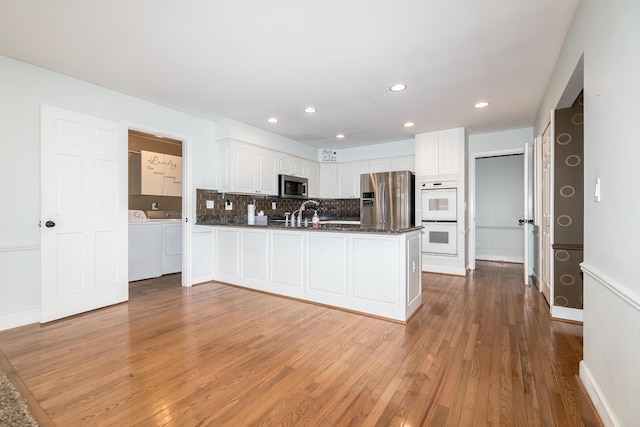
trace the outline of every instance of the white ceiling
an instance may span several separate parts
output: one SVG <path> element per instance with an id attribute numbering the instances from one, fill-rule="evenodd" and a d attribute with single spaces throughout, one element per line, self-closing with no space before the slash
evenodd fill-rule
<path id="1" fill-rule="evenodd" d="M 0 7 L 0 54 L 4 55 L 211 120 L 231 118 L 319 148 L 342 148 L 408 139 L 417 133 L 462 126 L 472 134 L 532 126 L 557 58 L 579 0 L 331 0 L 325 1 L 285 0 L 2 0 Z M 409 85 L 405 92 L 393 93 L 388 88 L 399 81 Z M 479 100 L 490 101 L 490 106 L 479 111 L 472 106 Z M 319 111 L 313 115 L 305 114 L 302 109 L 313 104 Z M 265 122 L 272 115 L 280 120 L 276 125 Z M 402 127 L 406 121 L 416 122 L 413 128 Z M 334 135 L 343 133 L 347 137 L 339 142 Z"/>

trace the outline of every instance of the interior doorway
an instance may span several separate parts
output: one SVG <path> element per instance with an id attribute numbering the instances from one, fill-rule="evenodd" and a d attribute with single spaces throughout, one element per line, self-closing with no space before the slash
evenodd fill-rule
<path id="1" fill-rule="evenodd" d="M 188 189 L 190 185 L 191 145 L 191 137 L 135 125 L 129 125 L 129 154 L 129 185 L 128 189 L 129 215 L 129 239 L 130 283 L 145 285 L 145 293 L 150 291 L 149 284 L 162 283 L 158 290 L 164 289 L 168 286 L 191 286 L 190 275 L 191 266 L 190 245 L 191 225 L 188 219 L 192 201 Z M 140 254 L 146 255 L 146 249 L 152 250 L 152 274 L 136 272 L 132 277 L 131 270 L 132 263 L 140 263 Z M 132 217 L 144 216 L 145 221 L 137 222 Z M 140 237 L 141 232 L 153 235 Z M 142 246 L 147 246 L 141 250 L 132 246 Z M 146 180 L 141 176 L 146 172 Z"/>
<path id="2" fill-rule="evenodd" d="M 518 222 L 522 215 L 523 185 L 523 153 L 497 156 L 483 157 L 477 158 L 475 171 L 476 179 L 476 251 L 476 260 L 509 262 L 520 263 L 524 262 L 524 246 L 522 229 Z"/>

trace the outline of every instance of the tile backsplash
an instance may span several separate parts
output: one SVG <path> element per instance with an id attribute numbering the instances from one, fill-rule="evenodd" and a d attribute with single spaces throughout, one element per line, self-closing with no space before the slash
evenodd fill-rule
<path id="1" fill-rule="evenodd" d="M 268 217 L 284 218 L 285 212 L 291 213 L 299 208 L 303 200 L 281 198 L 273 196 L 251 195 L 228 193 L 222 193 L 215 190 L 196 189 L 196 213 L 197 217 L 206 216 L 247 216 L 247 205 L 255 202 L 256 212 L 263 211 Z M 319 202 L 318 215 L 322 218 L 359 218 L 360 212 L 360 199 L 311 199 Z M 308 204 L 306 211 L 310 218 L 317 207 Z M 213 201 L 214 209 L 206 209 L 206 200 Z M 231 202 L 233 206 L 232 210 L 225 210 L 225 201 Z M 272 209 L 272 203 L 276 203 L 276 209 Z"/>

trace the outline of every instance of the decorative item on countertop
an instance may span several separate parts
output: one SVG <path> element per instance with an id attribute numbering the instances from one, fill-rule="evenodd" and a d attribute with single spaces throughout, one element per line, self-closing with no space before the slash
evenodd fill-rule
<path id="1" fill-rule="evenodd" d="M 254 225 L 255 223 L 255 205 L 253 204 L 248 204 L 247 207 L 247 224 L 250 225 Z"/>
<path id="2" fill-rule="evenodd" d="M 259 225 L 264 226 L 268 225 L 268 217 L 263 214 L 265 213 L 261 210 L 262 211 L 259 211 L 255 217 L 255 225 Z"/>
<path id="3" fill-rule="evenodd" d="M 317 213 L 317 210 L 315 210 L 312 219 L 312 226 L 315 228 L 319 227 L 319 223 L 320 221 L 319 217 Z"/>

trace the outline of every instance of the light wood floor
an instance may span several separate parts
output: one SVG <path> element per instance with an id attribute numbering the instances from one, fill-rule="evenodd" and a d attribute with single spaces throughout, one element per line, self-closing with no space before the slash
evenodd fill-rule
<path id="1" fill-rule="evenodd" d="M 549 320 L 548 307 L 538 292 L 521 284 L 521 265 L 482 262 L 468 278 L 423 274 L 424 304 L 408 326 L 211 282 L 190 288 L 171 287 L 154 293 L 144 292 L 125 303 L 42 326 L 31 325 L 0 332 L 0 349 L 6 357 L 2 366 L 14 369 L 13 378 L 24 383 L 30 402 L 43 410 L 39 417 L 43 425 L 74 426 L 102 425 L 117 426 L 209 425 L 216 426 L 296 425 L 301 426 L 485 426 L 588 426 L 601 425 L 576 377 L 582 354 L 582 326 Z"/>

